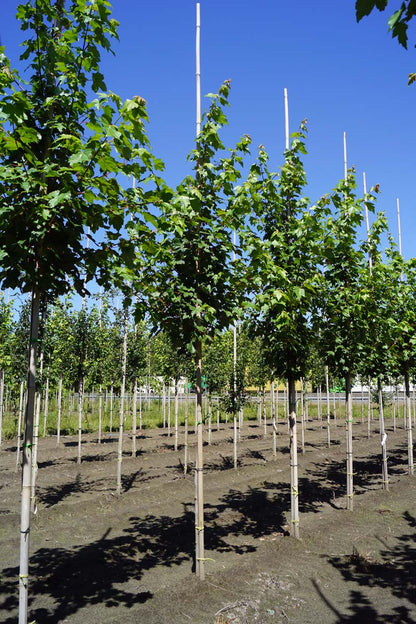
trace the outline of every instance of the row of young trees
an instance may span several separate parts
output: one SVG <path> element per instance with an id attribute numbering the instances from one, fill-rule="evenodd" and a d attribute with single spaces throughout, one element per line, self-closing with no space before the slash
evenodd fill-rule
<path id="1" fill-rule="evenodd" d="M 87 284 L 93 277 L 106 289 L 115 286 L 123 292 L 121 394 L 125 385 L 129 358 L 127 349 L 128 309 L 134 308 L 133 344 L 144 336 L 136 327 L 146 319 L 153 330 L 162 331 L 178 359 L 187 357 L 189 374 L 195 378 L 197 401 L 198 454 L 196 469 L 199 502 L 196 521 L 197 569 L 201 580 L 204 576 L 202 480 L 202 382 L 204 346 L 220 338 L 236 319 L 246 322 L 249 335 L 259 337 L 259 365 L 270 378 L 288 379 L 291 453 L 292 534 L 299 535 L 295 382 L 308 374 L 312 345 L 319 349 L 321 362 L 339 377 L 346 378 L 349 498 L 352 509 L 352 448 L 350 398 L 351 380 L 363 369 L 380 379 L 396 373 L 404 376 L 407 391 L 415 361 L 413 294 L 416 285 L 414 261 L 404 262 L 391 242 L 385 256 L 380 251 L 379 240 L 386 227 L 383 217 L 377 219 L 367 240 L 359 241 L 364 205 L 374 211 L 374 196 L 356 197 L 354 172 L 314 205 L 304 196 L 306 178 L 301 159 L 305 151 L 306 123 L 287 145 L 281 171 L 271 172 L 265 148 L 260 148 L 256 163 L 247 166 L 251 139 L 245 134 L 233 149 L 226 150 L 219 135 L 225 123 L 230 85 L 228 81 L 214 94 L 189 159 L 194 170 L 173 190 L 161 179 L 162 162 L 153 156 L 145 133 L 146 109 L 144 100 L 136 95 L 125 102 L 107 89 L 100 68 L 101 50 L 111 51 L 111 41 L 118 33 L 107 0 L 73 0 L 68 9 L 63 1 L 31 0 L 17 8 L 23 31 L 29 32 L 21 59 L 28 63 L 29 79 L 24 81 L 1 50 L 0 95 L 0 227 L 0 285 L 31 293 L 27 403 L 24 429 L 20 585 L 20 623 L 27 622 L 28 545 L 30 529 L 30 495 L 37 358 L 40 354 L 43 306 L 73 289 L 85 297 Z M 114 379 L 121 360 L 105 356 L 113 338 L 101 340 L 99 356 L 86 328 L 94 325 L 102 336 L 107 330 L 104 311 L 68 313 L 63 302 L 55 305 L 47 320 L 55 329 L 45 336 L 45 351 L 53 352 L 63 374 L 76 384 L 81 398 L 87 378 L 101 386 Z M 138 344 L 134 376 L 144 364 Z M 71 344 L 77 351 L 76 360 L 69 355 Z M 123 410 L 120 406 L 120 432 L 123 424 Z M 409 416 L 409 453 L 411 445 L 411 425 Z M 238 232 L 235 244 L 231 231 Z"/>

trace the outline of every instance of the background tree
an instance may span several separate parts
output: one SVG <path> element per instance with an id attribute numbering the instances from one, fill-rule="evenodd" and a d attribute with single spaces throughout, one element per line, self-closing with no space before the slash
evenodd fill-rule
<path id="1" fill-rule="evenodd" d="M 107 0 L 74 0 L 68 8 L 62 0 L 30 0 L 18 6 L 17 15 L 27 36 L 20 59 L 27 65 L 27 80 L 22 79 L 4 54 L 4 47 L 0 51 L 0 164 L 0 285 L 32 293 L 31 328 L 23 465 L 19 622 L 25 624 L 27 620 L 30 479 L 36 370 L 36 347 L 38 335 L 40 293 L 63 294 L 73 287 L 80 293 L 84 293 L 84 283 L 94 276 L 103 283 L 108 280 L 107 259 L 114 242 L 97 232 L 117 233 L 123 225 L 125 208 L 133 202 L 136 194 L 126 192 L 120 184 L 120 174 L 134 175 L 139 184 L 152 162 L 148 151 L 144 127 L 146 116 L 144 100 L 136 96 L 124 102 L 112 92 L 108 92 L 100 68 L 101 53 L 111 51 L 111 39 L 117 38 L 117 22 L 112 18 Z M 84 235 L 88 230 L 90 239 L 88 249 L 84 242 Z M 89 93 L 98 95 L 92 102 L 87 101 Z"/>

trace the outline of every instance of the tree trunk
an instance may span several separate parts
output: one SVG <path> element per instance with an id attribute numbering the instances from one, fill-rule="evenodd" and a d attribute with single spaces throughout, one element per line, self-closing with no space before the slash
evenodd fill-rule
<path id="1" fill-rule="evenodd" d="M 327 445 L 329 449 L 331 444 L 330 425 L 330 405 L 329 382 L 329 376 L 328 367 L 326 364 L 325 369 L 325 373 L 326 395 L 327 417 Z"/>
<path id="2" fill-rule="evenodd" d="M 196 346 L 196 418 L 197 440 L 197 450 L 195 476 L 196 487 L 195 498 L 195 528 L 196 550 L 196 573 L 200 580 L 205 580 L 204 532 L 204 505 L 203 482 L 203 433 L 202 410 L 202 341 L 198 340 Z"/>
<path id="3" fill-rule="evenodd" d="M 179 412 L 178 395 L 178 381 L 177 377 L 175 377 L 174 382 L 174 419 L 175 435 L 174 450 L 177 451 L 178 449 L 179 422 L 179 417 L 178 410 Z"/>
<path id="4" fill-rule="evenodd" d="M 47 417 L 48 415 L 49 399 L 49 368 L 47 374 L 45 392 L 44 409 L 44 413 L 43 432 L 43 437 L 46 437 Z"/>
<path id="5" fill-rule="evenodd" d="M 18 423 L 17 441 L 16 462 L 16 473 L 19 469 L 20 458 L 21 442 L 21 435 L 23 410 L 24 388 L 24 381 L 21 381 L 20 388 L 19 404 Z"/>
<path id="6" fill-rule="evenodd" d="M 124 313 L 123 349 L 122 360 L 122 371 L 119 412 L 119 430 L 118 445 L 117 468 L 117 485 L 116 490 L 117 494 L 121 494 L 122 484 L 122 467 L 123 445 L 124 421 L 124 404 L 126 381 L 127 355 L 128 318 L 128 312 L 125 308 Z"/>
<path id="7" fill-rule="evenodd" d="M 168 437 L 171 437 L 171 391 L 170 384 L 171 380 L 169 379 L 168 387 L 167 402 L 168 400 L 167 407 L 167 419 Z"/>
<path id="8" fill-rule="evenodd" d="M 352 430 L 353 417 L 352 412 L 351 380 L 349 372 L 345 378 L 345 404 L 346 420 L 345 418 L 346 426 L 346 457 L 347 479 L 347 509 L 353 511 L 353 498 L 354 494 L 353 485 L 353 453 Z"/>
<path id="9" fill-rule="evenodd" d="M 135 377 L 133 387 L 133 394 L 132 417 L 132 457 L 136 457 L 137 450 L 136 446 L 137 424 L 137 389 L 138 385 L 137 381 L 137 377 Z"/>
<path id="10" fill-rule="evenodd" d="M 405 391 L 405 411 L 407 435 L 408 449 L 408 474 L 413 476 L 414 472 L 413 447 L 412 424 L 411 414 L 410 399 L 410 393 L 409 374 L 407 370 L 404 375 Z"/>
<path id="11" fill-rule="evenodd" d="M 27 624 L 28 600 L 29 570 L 30 513 L 31 477 L 34 410 L 35 404 L 36 360 L 36 353 L 38 337 L 40 298 L 39 290 L 34 288 L 32 294 L 32 300 L 30 334 L 28 366 L 27 397 L 26 404 L 23 449 L 21 504 L 20 549 L 19 574 L 19 624 Z"/>
<path id="12" fill-rule="evenodd" d="M 304 386 L 304 381 L 302 377 L 301 382 L 301 446 L 302 454 L 306 453 L 305 452 L 305 415 Z"/>
<path id="13" fill-rule="evenodd" d="M 297 447 L 297 429 L 296 406 L 296 387 L 294 377 L 289 377 L 288 382 L 288 408 L 289 420 L 290 442 L 290 477 L 291 499 L 291 521 L 290 532 L 293 537 L 299 538 L 299 522 L 298 499 L 298 470 Z"/>
<path id="14" fill-rule="evenodd" d="M 188 454 L 189 456 L 188 449 L 188 380 L 186 377 L 185 384 L 185 405 L 184 428 L 184 474 L 188 473 L 187 472 L 188 466 Z"/>
<path id="15" fill-rule="evenodd" d="M 4 402 L 4 370 L 1 370 L 0 373 L 0 446 L 2 443 L 2 429 L 3 424 Z"/>
<path id="16" fill-rule="evenodd" d="M 271 408 L 272 435 L 272 444 L 273 456 L 276 456 L 277 452 L 277 431 L 275 411 L 274 390 L 274 381 L 272 381 L 270 390 Z"/>
<path id="17" fill-rule="evenodd" d="M 109 429 L 110 433 L 112 433 L 113 423 L 113 393 L 114 391 L 113 382 L 112 380 L 110 387 L 110 414 Z"/>
<path id="18" fill-rule="evenodd" d="M 84 386 L 84 379 L 81 374 L 79 381 L 78 396 L 78 448 L 77 463 L 81 465 L 82 459 L 82 428 L 83 408 Z"/>
<path id="19" fill-rule="evenodd" d="M 40 417 L 41 397 L 41 392 L 40 389 L 36 392 L 35 407 L 35 414 L 33 434 L 32 463 L 31 486 L 31 509 L 32 513 L 36 513 L 36 482 L 38 469 L 37 460 L 38 449 Z M 39 377 L 42 382 L 43 374 L 44 352 L 42 347 L 39 360 Z M 44 320 L 44 316 L 42 312 L 42 317 L 41 321 L 43 326 Z"/>
<path id="20" fill-rule="evenodd" d="M 377 381 L 378 391 L 378 400 L 379 410 L 380 430 L 381 446 L 382 454 L 382 477 L 383 489 L 388 490 L 389 488 L 388 474 L 387 457 L 387 436 L 385 432 L 384 413 L 383 404 L 383 400 L 382 385 L 379 377 Z"/>
<path id="21" fill-rule="evenodd" d="M 368 440 L 371 436 L 371 386 L 371 381 L 369 377 L 368 382 L 368 403 L 367 424 L 367 434 Z"/>
<path id="22" fill-rule="evenodd" d="M 57 446 L 59 446 L 60 442 L 61 421 L 62 411 L 62 395 L 63 375 L 61 371 L 59 379 L 57 406 Z"/>

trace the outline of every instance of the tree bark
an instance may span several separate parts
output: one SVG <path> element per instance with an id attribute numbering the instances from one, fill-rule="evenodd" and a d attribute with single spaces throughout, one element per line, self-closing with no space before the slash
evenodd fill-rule
<path id="1" fill-rule="evenodd" d="M 384 414 L 383 403 L 383 397 L 381 380 L 377 379 L 378 393 L 379 414 L 380 428 L 381 448 L 382 452 L 382 477 L 383 489 L 388 490 L 389 488 L 388 474 L 387 457 L 387 436 L 385 432 Z"/>
<path id="2" fill-rule="evenodd" d="M 347 509 L 353 511 L 353 498 L 354 494 L 353 485 L 353 453 L 352 430 L 353 417 L 352 412 L 351 380 L 349 372 L 345 378 L 345 389 L 346 435 L 346 458 L 347 480 Z"/>
<path id="3" fill-rule="evenodd" d="M 297 446 L 297 429 L 296 406 L 296 385 L 294 377 L 289 377 L 288 382 L 288 406 L 290 441 L 290 477 L 291 499 L 291 521 L 290 532 L 293 537 L 299 538 L 299 528 L 298 491 L 298 469 Z"/>
<path id="4" fill-rule="evenodd" d="M 195 479 L 196 490 L 195 497 L 195 528 L 196 550 L 196 573 L 200 580 L 205 580 L 204 532 L 204 505 L 203 482 L 203 433 L 202 410 L 202 341 L 198 340 L 196 346 L 196 418 L 197 440 L 197 449 Z"/>
<path id="5" fill-rule="evenodd" d="M 410 396 L 410 391 L 409 374 L 407 370 L 404 375 L 405 391 L 405 418 L 407 434 L 408 450 L 408 474 L 413 476 L 414 472 L 413 446 L 412 423 L 411 415 Z"/>
<path id="6" fill-rule="evenodd" d="M 19 624 L 27 624 L 29 577 L 29 553 L 30 531 L 30 512 L 31 478 L 34 410 L 35 406 L 36 360 L 39 322 L 40 296 L 39 290 L 35 287 L 32 293 L 32 300 L 28 368 L 27 395 L 25 415 L 23 450 L 21 505 L 20 546 L 19 577 Z"/>
<path id="7" fill-rule="evenodd" d="M 119 422 L 118 452 L 117 461 L 117 485 L 116 490 L 117 494 L 121 494 L 122 486 L 122 467 L 123 445 L 124 423 L 124 404 L 126 380 L 127 356 L 127 346 L 128 324 L 128 312 L 125 308 L 124 313 L 123 349 L 122 360 L 122 373 L 120 397 Z"/>

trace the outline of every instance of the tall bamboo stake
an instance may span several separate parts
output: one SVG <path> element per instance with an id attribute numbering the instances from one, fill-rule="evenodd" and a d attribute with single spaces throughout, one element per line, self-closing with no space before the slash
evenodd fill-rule
<path id="1" fill-rule="evenodd" d="M 365 204 L 364 208 L 365 214 L 366 230 L 367 238 L 367 242 L 369 242 L 370 227 L 369 222 L 369 214 L 367 205 Z M 372 259 L 371 254 L 369 248 L 368 255 L 369 268 L 370 276 L 372 273 Z M 364 196 L 365 196 L 367 192 L 366 179 L 366 175 L 364 171 L 363 173 L 363 186 Z"/>
<path id="2" fill-rule="evenodd" d="M 204 535 L 204 513 L 203 490 L 203 433 L 202 410 L 202 342 L 198 338 L 196 348 L 196 418 L 197 440 L 197 449 L 195 479 L 195 529 L 196 551 L 196 573 L 200 580 L 205 580 Z M 200 80 L 201 76 L 200 69 L 200 5 L 198 2 L 196 5 L 196 135 L 199 136 L 201 128 L 201 87 Z"/>
<path id="3" fill-rule="evenodd" d="M 288 95 L 287 88 L 284 88 L 284 96 L 285 118 L 285 149 L 289 151 L 289 118 L 288 99 Z"/>

